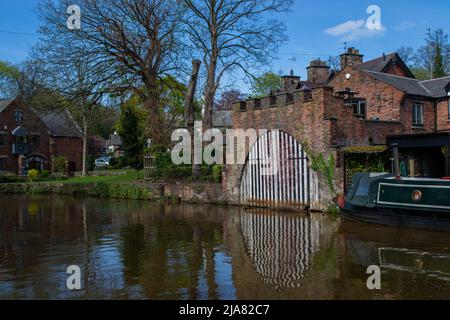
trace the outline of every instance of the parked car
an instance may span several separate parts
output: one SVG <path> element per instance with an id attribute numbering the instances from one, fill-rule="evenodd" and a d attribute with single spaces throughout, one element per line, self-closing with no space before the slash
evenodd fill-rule
<path id="1" fill-rule="evenodd" d="M 108 167 L 110 165 L 110 161 L 111 157 L 107 156 L 106 157 L 102 157 L 95 160 L 95 167 L 97 168 L 101 168 Z"/>

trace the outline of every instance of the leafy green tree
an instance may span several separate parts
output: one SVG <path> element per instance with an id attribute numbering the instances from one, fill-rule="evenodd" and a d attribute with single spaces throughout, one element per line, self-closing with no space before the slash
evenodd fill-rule
<path id="1" fill-rule="evenodd" d="M 416 79 L 421 80 L 429 80 L 430 76 L 429 72 L 427 69 L 419 67 L 413 67 L 412 66 L 411 71 L 414 75 Z"/>
<path id="2" fill-rule="evenodd" d="M 447 76 L 446 75 L 443 60 L 442 49 L 439 43 L 436 43 L 434 63 L 433 73 L 433 77 L 435 78 L 439 78 Z"/>
<path id="3" fill-rule="evenodd" d="M 273 72 L 267 72 L 260 76 L 255 78 L 252 87 L 252 97 L 261 97 L 269 95 L 270 93 L 282 88 L 282 81 L 281 76 Z"/>
<path id="4" fill-rule="evenodd" d="M 139 180 L 139 170 L 142 169 L 143 163 L 143 156 L 145 143 L 144 138 L 144 128 L 143 124 L 145 117 L 144 118 L 145 113 L 140 109 L 138 104 L 136 104 L 136 98 L 132 99 L 121 106 L 121 112 L 118 124 L 118 133 L 121 137 L 124 148 L 124 155 L 128 164 L 136 170 L 138 178 Z"/>

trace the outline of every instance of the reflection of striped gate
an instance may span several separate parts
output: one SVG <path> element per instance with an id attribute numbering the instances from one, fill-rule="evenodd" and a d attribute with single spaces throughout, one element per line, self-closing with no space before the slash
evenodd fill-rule
<path id="1" fill-rule="evenodd" d="M 289 288 L 293 288 L 299 286 L 301 281 L 312 266 L 314 256 L 320 251 L 320 240 L 324 233 L 322 219 L 320 215 L 303 216 L 281 215 L 266 214 L 258 211 L 263 209 L 250 209 L 249 212 L 242 212 L 240 217 L 241 223 L 241 228 L 246 246 L 247 252 L 252 261 L 254 268 L 261 276 L 264 282 L 273 286 L 278 289 Z"/>
<path id="2" fill-rule="evenodd" d="M 302 146 L 291 136 L 283 131 L 273 130 L 261 136 L 251 148 L 249 154 L 243 173 L 241 180 L 241 202 L 246 205 L 260 207 L 290 207 L 302 209 L 307 208 L 316 209 L 316 205 L 320 198 L 319 185 L 317 175 L 314 171 L 310 169 L 308 158 Z"/>

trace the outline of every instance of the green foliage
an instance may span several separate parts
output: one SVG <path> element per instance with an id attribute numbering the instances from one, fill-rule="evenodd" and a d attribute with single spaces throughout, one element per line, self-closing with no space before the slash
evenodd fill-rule
<path id="1" fill-rule="evenodd" d="M 445 77 L 446 75 L 443 60 L 442 49 L 440 45 L 438 44 L 436 44 L 436 49 L 434 62 L 433 75 L 434 78 L 438 78 Z"/>
<path id="2" fill-rule="evenodd" d="M 49 171 L 48 170 L 44 170 L 39 174 L 39 178 L 42 179 L 48 179 L 50 175 Z"/>
<path id="3" fill-rule="evenodd" d="M 144 132 L 144 122 L 143 111 L 139 107 L 139 106 L 132 102 L 128 102 L 121 106 L 121 112 L 118 125 L 118 133 L 122 140 L 124 147 L 124 156 L 128 164 L 138 172 L 143 166 L 143 155 L 145 143 Z"/>
<path id="4" fill-rule="evenodd" d="M 424 68 L 417 67 L 413 67 L 412 69 L 411 67 L 411 71 L 414 75 L 416 79 L 421 80 L 427 80 L 430 78 L 429 71 Z"/>
<path id="5" fill-rule="evenodd" d="M 38 177 L 40 173 L 39 170 L 33 169 L 32 169 L 28 171 L 28 178 L 32 180 L 33 180 Z"/>
<path id="6" fill-rule="evenodd" d="M 58 157 L 54 159 L 54 166 L 55 172 L 61 173 L 65 173 L 68 167 L 68 162 L 66 158 L 64 157 Z"/>
<path id="7" fill-rule="evenodd" d="M 334 196 L 338 195 L 334 184 L 335 170 L 335 161 L 334 157 L 331 153 L 326 160 L 322 154 L 317 154 L 310 150 L 306 152 L 311 161 L 311 168 L 318 173 L 319 177 L 324 181 L 330 192 Z"/>
<path id="8" fill-rule="evenodd" d="M 87 167 L 88 171 L 94 171 L 95 169 L 95 156 L 91 155 L 90 154 L 87 158 Z"/>
<path id="9" fill-rule="evenodd" d="M 387 160 L 388 155 L 384 152 L 385 153 L 380 153 L 366 154 L 362 153 L 346 154 L 346 167 L 348 171 L 350 176 L 352 176 L 356 173 L 363 172 L 368 172 L 381 173 L 386 171 L 384 164 Z"/>
<path id="10" fill-rule="evenodd" d="M 0 77 L 3 77 L 11 79 L 18 79 L 20 76 L 20 72 L 18 68 L 6 62 L 2 61 L 0 61 Z"/>
<path id="11" fill-rule="evenodd" d="M 221 165 L 214 165 L 212 171 L 212 175 L 213 181 L 218 183 L 222 181 L 222 174 L 223 166 Z"/>
<path id="12" fill-rule="evenodd" d="M 261 76 L 255 78 L 252 87 L 252 91 L 251 96 L 256 98 L 266 96 L 275 91 L 282 88 L 283 83 L 282 82 L 282 78 L 278 75 L 272 72 L 267 72 Z"/>
<path id="13" fill-rule="evenodd" d="M 149 189 L 135 185 L 131 184 L 119 184 L 97 183 L 96 188 L 97 196 L 100 196 L 106 198 L 126 199 L 135 200 L 148 200 L 152 199 L 152 193 Z"/>
<path id="14" fill-rule="evenodd" d="M 333 154 L 330 154 L 326 160 L 322 153 L 321 155 L 317 153 L 309 146 L 307 142 L 303 143 L 305 151 L 310 161 L 311 169 L 317 173 L 319 178 L 327 187 L 329 191 L 332 196 L 338 196 L 334 183 L 335 173 L 335 159 Z"/>
<path id="15" fill-rule="evenodd" d="M 173 164 L 171 157 L 171 153 L 163 146 L 159 145 L 152 146 L 152 154 L 154 158 L 155 163 L 155 167 L 151 175 L 153 178 L 162 179 L 192 180 L 192 165 L 177 165 Z M 200 168 L 200 180 L 210 182 L 214 181 L 220 183 L 222 166 L 217 166 L 202 164 Z"/>
<path id="16" fill-rule="evenodd" d="M 24 177 L 20 177 L 15 175 L 2 174 L 1 176 L 0 174 L 0 183 L 21 183 L 26 182 L 26 179 Z"/>
<path id="17" fill-rule="evenodd" d="M 117 157 L 119 158 L 114 157 L 110 159 L 110 164 L 108 169 L 111 170 L 117 170 L 122 169 L 128 166 L 127 158 L 123 156 L 121 157 Z"/>

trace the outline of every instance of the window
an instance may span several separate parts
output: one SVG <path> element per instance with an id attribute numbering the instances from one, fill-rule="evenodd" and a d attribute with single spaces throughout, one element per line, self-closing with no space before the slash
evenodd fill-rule
<path id="1" fill-rule="evenodd" d="M 7 144 L 7 135 L 3 133 L 0 133 L 0 146 L 3 146 Z"/>
<path id="2" fill-rule="evenodd" d="M 40 146 L 40 136 L 38 135 L 33 135 L 30 137 L 31 145 L 34 146 Z"/>
<path id="3" fill-rule="evenodd" d="M 27 137 L 25 136 L 15 136 L 14 138 L 14 142 L 17 144 L 26 144 L 27 142 Z"/>
<path id="4" fill-rule="evenodd" d="M 412 120 L 413 126 L 423 126 L 423 120 L 424 122 L 423 115 L 423 105 L 421 104 L 413 104 L 413 122 Z"/>
<path id="5" fill-rule="evenodd" d="M 366 119 L 366 100 L 350 100 L 346 102 L 346 105 L 352 108 L 353 115 L 356 116 Z"/>
<path id="6" fill-rule="evenodd" d="M 19 123 L 23 122 L 23 112 L 21 111 L 14 111 L 14 119 L 16 123 Z"/>
<path id="7" fill-rule="evenodd" d="M 5 158 L 0 158 L 0 171 L 6 171 L 7 169 L 7 159 Z"/>

